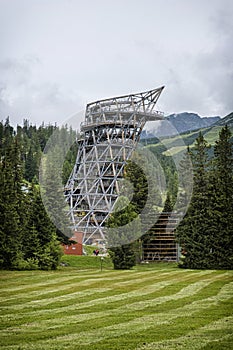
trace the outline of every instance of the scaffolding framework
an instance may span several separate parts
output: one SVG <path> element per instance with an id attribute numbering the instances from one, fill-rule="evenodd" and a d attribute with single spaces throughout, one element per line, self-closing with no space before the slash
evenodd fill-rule
<path id="1" fill-rule="evenodd" d="M 143 260 L 148 262 L 163 261 L 178 261 L 179 257 L 179 247 L 176 241 L 175 234 L 175 230 L 180 219 L 180 214 L 173 212 L 168 213 L 161 213 L 158 219 L 148 232 L 148 236 L 146 240 L 144 240 L 142 247 L 143 256 Z"/>
<path id="2" fill-rule="evenodd" d="M 70 208 L 69 213 L 74 230 L 83 232 L 83 243 L 89 243 L 99 239 L 105 241 L 105 232 L 104 227 L 106 221 L 113 210 L 114 204 L 120 193 L 120 183 L 123 178 L 124 168 L 126 163 L 130 158 L 140 139 L 141 132 L 147 121 L 164 120 L 163 113 L 155 110 L 156 103 L 164 87 L 161 87 L 156 89 L 145 92 L 101 100 L 88 104 L 86 108 L 85 120 L 81 125 L 81 137 L 78 141 L 79 146 L 75 165 L 67 183 L 65 189 L 65 195 Z"/>

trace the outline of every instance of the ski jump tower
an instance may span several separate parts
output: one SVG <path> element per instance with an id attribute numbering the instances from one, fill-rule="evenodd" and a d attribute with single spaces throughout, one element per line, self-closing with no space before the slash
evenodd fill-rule
<path id="1" fill-rule="evenodd" d="M 69 215 L 72 221 L 74 229 L 83 233 L 83 243 L 94 241 L 98 239 L 105 241 L 105 232 L 104 227 L 107 219 L 113 210 L 114 204 L 119 195 L 119 186 L 123 176 L 124 167 L 127 161 L 131 156 L 139 141 L 142 130 L 147 121 L 163 120 L 163 114 L 154 109 L 157 101 L 164 87 L 161 87 L 156 89 L 145 92 L 101 100 L 88 104 L 86 108 L 85 120 L 81 125 L 81 137 L 78 141 L 78 152 L 75 165 L 65 188 L 65 193 L 66 199 L 69 205 Z"/>

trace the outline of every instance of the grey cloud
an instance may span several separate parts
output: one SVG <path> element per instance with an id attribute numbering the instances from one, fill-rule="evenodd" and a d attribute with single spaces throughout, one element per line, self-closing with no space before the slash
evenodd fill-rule
<path id="1" fill-rule="evenodd" d="M 8 114 L 15 124 L 17 123 L 21 123 L 23 118 L 29 118 L 33 123 L 50 122 L 65 121 L 70 115 L 80 109 L 81 103 L 77 96 L 64 89 L 56 82 L 44 81 L 40 81 L 34 71 L 40 63 L 39 59 L 32 56 L 28 56 L 21 60 L 13 60 L 11 59 L 0 62 L 0 74 L 1 78 L 0 89 L 0 119 L 4 119 Z"/>
<path id="2" fill-rule="evenodd" d="M 209 33 L 211 33 L 212 39 L 209 43 L 202 51 L 196 52 L 194 47 L 193 52 L 182 56 L 178 62 L 176 59 L 176 66 L 171 66 L 166 75 L 166 84 L 169 91 L 166 97 L 166 105 L 163 106 L 170 112 L 193 111 L 205 116 L 214 115 L 224 116 L 233 111 L 233 99 L 232 95 L 233 87 L 233 24 L 232 20 L 233 12 L 232 2 L 227 3 L 231 5 L 224 10 L 216 12 L 209 22 Z"/>
<path id="3" fill-rule="evenodd" d="M 0 119 L 8 115 L 16 122 L 21 122 L 22 117 L 28 117 L 38 123 L 42 121 L 62 121 L 68 116 L 85 107 L 86 103 L 97 99 L 149 89 L 162 85 L 166 86 L 157 107 L 167 113 L 176 113 L 184 111 L 195 112 L 201 115 L 223 115 L 232 110 L 232 46 L 233 36 L 231 19 L 233 15 L 233 0 L 178 0 L 158 1 L 148 0 L 146 5 L 140 0 L 125 1 L 121 0 L 117 2 L 104 0 L 97 4 L 90 0 L 84 1 L 50 1 L 46 2 L 23 0 L 19 4 L 18 0 L 4 1 L 0 14 L 0 24 L 4 29 L 4 39 L 0 30 L 0 40 L 3 47 L 0 65 Z"/>
<path id="4" fill-rule="evenodd" d="M 212 19 L 212 24 L 215 30 L 215 34 L 216 40 L 214 48 L 210 51 L 203 54 L 196 62 L 196 71 L 195 73 L 199 78 L 207 87 L 207 103 L 214 105 L 217 110 L 222 111 L 226 114 L 233 111 L 233 97 L 232 93 L 233 89 L 233 44 L 232 46 L 233 38 L 233 26 L 232 19 L 233 11 L 229 12 L 229 10 L 221 11 L 216 17 Z"/>

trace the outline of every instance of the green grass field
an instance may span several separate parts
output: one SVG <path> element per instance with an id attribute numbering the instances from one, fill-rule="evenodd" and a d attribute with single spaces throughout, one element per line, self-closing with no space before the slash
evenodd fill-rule
<path id="1" fill-rule="evenodd" d="M 70 266 L 61 268 L 57 271 L 29 271 L 17 272 L 1 271 L 0 299 L 1 303 L 1 319 L 0 348 L 6 350 L 56 350 L 68 349 L 73 350 L 82 349 L 121 350 L 184 349 L 225 350 L 233 349 L 233 271 L 213 271 L 187 270 L 179 269 L 173 264 L 140 265 L 129 271 L 113 271 L 109 260 L 105 259 L 101 270 L 99 257 L 64 257 Z"/>

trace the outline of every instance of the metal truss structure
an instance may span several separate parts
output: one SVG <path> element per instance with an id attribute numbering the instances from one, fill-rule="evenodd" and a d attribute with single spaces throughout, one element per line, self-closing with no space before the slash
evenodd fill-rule
<path id="1" fill-rule="evenodd" d="M 65 195 L 70 208 L 69 213 L 75 230 L 83 233 L 83 243 L 92 242 L 96 239 L 105 241 L 105 232 L 104 227 L 106 221 L 113 210 L 114 204 L 119 195 L 120 189 L 119 183 L 123 178 L 124 167 L 138 144 L 143 127 L 147 121 L 163 120 L 163 114 L 155 110 L 156 103 L 164 87 L 161 87 L 156 89 L 145 92 L 101 100 L 88 104 L 86 108 L 85 120 L 81 125 L 81 137 L 78 141 L 79 147 L 75 165 L 65 188 Z"/>

